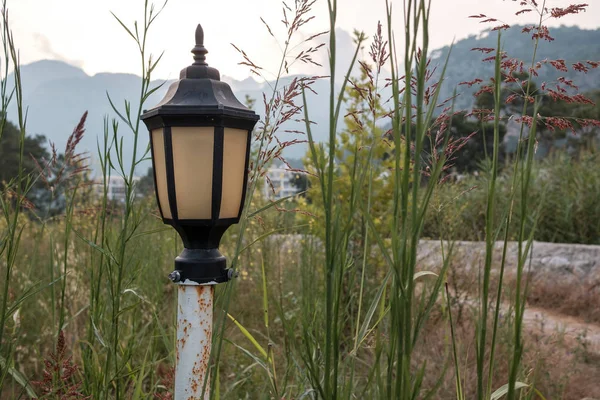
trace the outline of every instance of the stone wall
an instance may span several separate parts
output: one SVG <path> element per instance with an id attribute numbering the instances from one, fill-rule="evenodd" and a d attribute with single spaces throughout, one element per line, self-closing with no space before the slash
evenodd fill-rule
<path id="1" fill-rule="evenodd" d="M 563 244 L 540 242 L 534 242 L 525 267 L 536 279 L 559 279 L 565 283 L 578 283 L 596 287 L 600 286 L 600 246 L 593 245 Z M 472 271 L 476 274 L 478 269 L 484 265 L 485 257 L 485 242 L 454 242 L 452 264 L 456 268 L 464 268 L 465 272 Z M 442 263 L 442 249 L 447 255 L 449 244 L 438 241 L 422 240 L 419 245 L 417 270 L 437 270 Z M 518 243 L 509 241 L 506 256 L 506 270 L 509 275 L 517 269 Z M 502 257 L 503 243 L 497 242 L 494 249 L 493 264 L 495 269 L 499 266 Z"/>

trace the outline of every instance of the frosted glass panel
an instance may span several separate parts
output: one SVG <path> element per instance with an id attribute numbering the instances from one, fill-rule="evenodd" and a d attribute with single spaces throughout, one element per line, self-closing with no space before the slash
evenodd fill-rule
<path id="1" fill-rule="evenodd" d="M 172 143 L 178 219 L 211 219 L 211 214 L 214 134 L 214 127 L 172 127 Z"/>
<path id="2" fill-rule="evenodd" d="M 247 145 L 248 131 L 239 129 L 225 128 L 224 133 L 224 146 L 223 165 L 222 192 L 221 205 L 219 218 L 237 218 L 240 210 L 244 179 L 246 151 Z"/>
<path id="3" fill-rule="evenodd" d="M 162 217 L 168 219 L 172 218 L 168 200 L 166 173 L 165 160 L 164 143 L 163 128 L 159 129 L 152 130 L 153 155 L 154 162 L 154 171 L 156 175 L 156 180 L 158 199 L 162 213 Z"/>

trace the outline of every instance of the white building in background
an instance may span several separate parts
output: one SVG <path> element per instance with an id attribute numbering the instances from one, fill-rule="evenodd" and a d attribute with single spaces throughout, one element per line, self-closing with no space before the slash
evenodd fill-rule
<path id="1" fill-rule="evenodd" d="M 290 171 L 283 167 L 279 166 L 273 166 L 268 169 L 265 175 L 264 192 L 265 197 L 270 199 L 275 200 L 294 195 L 298 192 L 298 188 L 291 183 L 295 175 L 300 174 L 300 172 L 296 172 Z M 268 176 L 269 179 L 265 178 Z M 269 182 L 270 179 L 271 185 Z"/>
<path id="2" fill-rule="evenodd" d="M 127 188 L 125 184 L 125 180 L 120 176 L 109 176 L 107 179 L 108 183 L 107 192 L 107 199 L 114 202 L 125 203 L 126 199 Z M 103 179 L 95 179 L 94 190 L 99 197 L 103 196 L 104 187 L 103 186 Z M 140 177 L 133 177 L 134 184 L 139 181 Z"/>

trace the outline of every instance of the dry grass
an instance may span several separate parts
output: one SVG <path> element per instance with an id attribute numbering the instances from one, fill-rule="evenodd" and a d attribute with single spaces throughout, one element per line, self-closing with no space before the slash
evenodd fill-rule
<path id="1" fill-rule="evenodd" d="M 563 283 L 559 279 L 551 280 L 545 280 L 533 280 L 531 283 L 528 298 L 528 303 L 533 306 L 544 308 L 565 315 L 576 317 L 586 322 L 600 324 L 600 292 L 597 284 L 591 284 Z"/>
<path id="2" fill-rule="evenodd" d="M 591 378 L 600 374 L 600 356 L 589 345 L 583 336 L 577 337 L 549 327 L 544 321 L 534 322 L 525 323 L 524 341 L 526 349 L 522 363 L 523 372 L 542 394 L 548 399 L 580 400 L 585 397 L 600 398 L 600 382 Z M 282 236 L 253 249 L 245 259 L 237 300 L 230 311 L 262 344 L 267 341 L 261 308 L 256 306 L 261 283 L 261 259 L 266 263 L 269 296 L 272 304 L 280 302 L 291 320 L 298 311 L 302 292 L 299 265 L 303 246 L 290 246 L 290 240 Z M 457 399 L 451 355 L 451 342 L 447 309 L 441 301 L 432 313 L 430 320 L 419 337 L 413 362 L 416 367 L 427 361 L 425 377 L 423 384 L 424 393 L 440 384 L 440 388 L 434 399 Z M 456 327 L 459 360 L 467 399 L 476 397 L 475 319 L 476 311 L 474 304 L 477 275 L 461 273 L 463 265 L 457 260 L 449 271 L 449 282 L 453 292 L 452 311 Z M 222 387 L 229 387 L 233 394 L 259 396 L 264 389 L 265 379 L 259 368 L 252 365 L 252 360 L 231 345 L 226 347 L 221 370 Z M 283 374 L 289 366 L 285 363 L 296 356 L 294 347 L 301 344 L 301 336 L 289 336 L 279 321 L 280 316 L 274 304 L 272 310 L 276 316 L 270 326 L 270 336 L 278 373 Z M 497 352 L 493 381 L 500 383 L 507 381 L 511 348 L 510 336 L 514 328 L 510 314 L 503 312 L 498 332 Z M 360 374 L 369 370 L 377 361 L 376 340 L 387 341 L 386 337 L 373 334 L 367 340 L 367 345 L 356 355 L 365 366 L 364 371 L 357 371 L 355 379 L 365 381 L 368 377 Z M 235 327 L 230 327 L 225 334 L 229 341 L 250 349 L 251 345 Z M 534 305 L 547 307 L 555 316 L 570 310 L 560 307 L 561 301 L 547 301 Z M 594 315 L 596 302 L 585 303 L 581 302 L 571 304 L 580 307 L 579 316 Z M 532 282 L 530 297 L 543 287 Z M 504 288 L 508 292 L 513 288 L 510 276 Z M 303 384 L 291 377 L 288 385 Z M 556 293 L 570 293 L 566 285 Z"/>
<path id="3" fill-rule="evenodd" d="M 600 381 L 591 378 L 600 374 L 600 356 L 586 350 L 583 344 L 564 340 L 560 332 L 546 332 L 542 334 L 534 332 L 527 327 L 524 333 L 524 338 L 526 351 L 523 360 L 523 370 L 535 384 L 537 389 L 548 399 L 579 400 L 586 397 L 595 398 L 600 397 Z M 436 398 L 443 399 L 456 399 L 456 392 L 453 367 L 450 358 L 450 341 L 448 323 L 440 308 L 432 318 L 416 351 L 416 358 L 421 361 L 428 360 L 428 369 L 424 386 L 431 387 L 441 383 L 436 379 L 443 371 L 445 365 L 449 367 L 442 381 L 440 389 Z M 463 314 L 463 318 L 455 325 L 460 357 L 460 363 L 464 380 L 463 384 L 466 399 L 476 398 L 476 362 L 474 348 L 474 314 L 469 310 Z M 508 362 L 511 349 L 508 340 L 509 331 L 512 327 L 509 321 L 505 319 L 500 327 L 500 339 L 498 343 L 494 381 L 499 382 L 506 381 L 508 373 Z M 452 313 L 458 312 L 456 305 Z"/>

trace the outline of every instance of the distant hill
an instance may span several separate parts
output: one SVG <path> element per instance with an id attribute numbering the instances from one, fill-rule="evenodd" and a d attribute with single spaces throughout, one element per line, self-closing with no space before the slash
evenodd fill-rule
<path id="1" fill-rule="evenodd" d="M 96 158 L 96 141 L 103 136 L 104 116 L 114 117 L 105 93 L 109 92 L 115 104 L 122 107 L 125 99 L 134 100 L 139 94 L 140 77 L 130 74 L 100 73 L 90 77 L 81 69 L 59 61 L 40 61 L 21 67 L 24 95 L 24 103 L 28 108 L 28 133 L 33 134 L 44 134 L 62 150 L 69 135 L 83 113 L 87 110 L 89 114 L 86 134 L 81 144 L 81 149 L 90 151 L 93 163 Z M 486 79 L 492 75 L 493 63 L 482 63 L 483 55 L 470 50 L 475 47 L 496 47 L 496 34 L 480 34 L 457 42 L 454 46 L 442 90 L 442 98 L 450 97 L 455 87 L 461 95 L 456 103 L 457 108 L 466 108 L 472 105 L 474 88 L 469 88 L 457 84 L 479 77 Z M 561 27 L 550 30 L 555 39 L 552 43 L 542 42 L 538 50 L 538 60 L 562 57 L 569 62 L 584 60 L 600 60 L 600 30 L 583 30 L 576 27 Z M 310 116 L 315 123 L 313 130 L 316 139 L 322 141 L 327 139 L 329 101 L 328 97 L 329 85 L 327 78 L 315 83 L 314 89 L 320 96 L 309 93 L 308 98 Z M 223 80 L 229 83 L 239 99 L 243 101 L 246 95 L 256 100 L 256 111 L 263 116 L 262 91 L 270 92 L 269 84 L 256 82 L 252 77 L 239 81 L 224 76 Z M 503 35 L 503 46 L 511 56 L 527 60 L 531 58 L 532 42 L 529 35 L 521 34 L 521 27 L 514 27 Z M 566 76 L 575 80 L 584 91 L 600 87 L 600 68 L 586 74 L 569 72 Z M 283 130 L 304 130 L 304 123 L 290 122 L 281 128 L 280 139 L 293 138 Z M 150 108 L 162 98 L 170 82 L 168 82 L 148 99 L 145 107 Z M 552 81 L 562 75 L 551 68 L 544 68 L 538 81 Z M 294 158 L 303 158 L 307 146 L 294 146 L 285 155 Z M 439 64 L 444 61 L 450 47 L 445 47 L 430 53 Z M 340 47 L 340 60 L 346 60 L 352 47 L 344 45 Z M 131 135 L 123 128 L 126 146 L 131 150 L 132 142 Z M 14 104 L 8 110 L 9 120 L 16 121 L 16 112 Z M 143 133 L 140 148 L 147 146 L 147 134 Z M 139 175 L 145 173 L 147 164 L 140 167 Z M 284 85 L 290 82 L 292 76 L 281 80 Z M 165 81 L 157 80 L 152 85 L 159 85 Z M 136 108 L 138 104 L 132 104 L 132 108 Z"/>
<path id="2" fill-rule="evenodd" d="M 451 57 L 447 67 L 445 78 L 441 91 L 441 100 L 451 97 L 455 88 L 460 95 L 457 99 L 455 104 L 456 108 L 461 109 L 469 108 L 474 102 L 473 94 L 478 89 L 474 86 L 470 89 L 465 85 L 458 86 L 460 82 L 470 81 L 476 78 L 487 80 L 493 76 L 493 62 L 482 62 L 481 60 L 495 54 L 484 55 L 480 52 L 470 50 L 477 47 L 484 48 L 495 48 L 497 44 L 497 36 L 495 32 L 471 36 L 455 43 L 451 51 Z M 569 67 L 575 62 L 589 60 L 600 61 L 600 29 L 588 30 L 572 27 L 561 26 L 556 28 L 550 28 L 550 34 L 555 40 L 551 42 L 540 41 L 537 51 L 536 61 L 547 59 L 553 60 L 559 58 L 564 59 Z M 507 52 L 509 57 L 524 60 L 527 68 L 531 63 L 534 43 L 531 39 L 531 34 L 521 33 L 523 26 L 514 26 L 503 32 L 501 41 L 503 50 Z M 600 88 L 600 68 L 591 70 L 586 74 L 570 70 L 566 73 L 558 71 L 549 65 L 539 70 L 540 76 L 534 79 L 538 84 L 542 82 L 553 82 L 562 75 L 572 80 L 579 86 L 582 92 Z M 438 79 L 449 51 L 451 47 L 447 46 L 431 52 L 431 57 L 437 61 L 438 66 L 437 75 Z"/>
<path id="3" fill-rule="evenodd" d="M 109 92 L 115 104 L 122 107 L 125 99 L 134 99 L 140 90 L 140 78 L 132 74 L 112 74 L 102 73 L 91 77 L 80 69 L 59 61 L 40 61 L 21 67 L 24 104 L 28 111 L 27 130 L 29 134 L 42 134 L 55 143 L 59 151 L 63 151 L 68 137 L 85 111 L 89 112 L 86 127 L 86 132 L 78 150 L 86 150 L 90 152 L 93 167 L 98 168 L 94 163 L 97 158 L 97 139 L 102 138 L 104 133 L 104 116 L 114 116 L 105 93 Z M 9 120 L 16 121 L 16 105 L 14 100 L 7 111 Z M 159 101 L 163 93 L 155 93 L 149 100 L 149 104 L 154 104 Z M 131 149 L 133 145 L 132 140 L 125 140 L 125 144 Z M 148 143 L 144 134 L 144 142 L 139 145 L 143 149 Z M 131 135 L 122 130 L 126 139 L 130 139 Z M 9 76 L 9 84 L 13 83 L 13 77 Z M 163 81 L 155 81 L 152 85 L 158 85 Z M 137 103 L 131 106 L 138 107 Z"/>
<path id="4" fill-rule="evenodd" d="M 133 101 L 139 96 L 140 78 L 132 74 L 100 73 L 90 77 L 81 69 L 62 62 L 45 60 L 20 67 L 24 97 L 24 103 L 28 110 L 27 128 L 29 134 L 42 134 L 57 145 L 59 150 L 63 149 L 70 134 L 84 112 L 89 112 L 86 128 L 86 132 L 79 149 L 91 152 L 93 169 L 97 169 L 97 139 L 104 137 L 104 117 L 115 118 L 107 97 L 107 91 L 115 104 L 123 109 L 125 99 L 132 101 L 133 110 L 137 109 L 138 104 Z M 257 113 L 264 114 L 262 95 L 263 89 L 270 90 L 267 84 L 260 84 L 250 77 L 240 82 L 224 76 L 223 80 L 229 83 L 239 99 L 243 101 L 247 95 L 256 100 Z M 325 132 L 318 127 L 325 126 L 328 117 L 327 98 L 309 93 L 307 97 L 310 103 L 311 117 L 317 124 L 314 129 L 315 137 L 319 140 L 325 139 Z M 152 95 L 146 102 L 146 108 L 150 108 L 161 100 L 171 82 L 167 82 L 164 86 Z M 303 130 L 303 123 L 290 122 L 281 128 L 281 138 L 285 139 L 287 134 L 291 140 L 292 135 L 284 133 L 285 129 L 296 130 Z M 305 154 L 306 146 L 298 146 L 287 153 L 290 157 L 300 158 Z M 124 144 L 131 150 L 133 143 L 131 135 L 122 124 L 122 133 L 125 137 Z M 324 80 L 316 83 L 314 89 L 318 92 L 327 93 L 329 83 Z M 15 122 L 17 118 L 16 106 L 14 102 L 8 110 L 8 119 Z M 138 148 L 144 149 L 148 143 L 147 135 L 144 131 Z M 287 85 L 294 77 L 285 77 L 279 85 Z M 140 165 L 139 174 L 143 174 L 149 164 Z M 163 80 L 152 81 L 152 87 L 162 84 Z M 9 83 L 13 82 L 12 74 L 9 78 Z"/>

